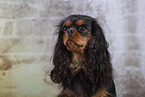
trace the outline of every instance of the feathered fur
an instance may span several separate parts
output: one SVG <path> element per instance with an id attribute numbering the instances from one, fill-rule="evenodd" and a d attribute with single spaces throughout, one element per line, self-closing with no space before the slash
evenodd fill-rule
<path id="1" fill-rule="evenodd" d="M 58 36 L 54 51 L 53 60 L 54 68 L 51 73 L 51 78 L 53 82 L 58 83 L 62 83 L 63 88 L 63 92 L 59 95 L 59 97 L 97 97 L 99 96 L 95 96 L 97 92 L 98 91 L 102 89 L 105 90 L 109 94 L 105 94 L 108 96 L 115 97 L 116 94 L 115 89 L 114 83 L 112 79 L 113 78 L 112 71 L 112 65 L 110 59 L 110 55 L 108 51 L 108 47 L 109 45 L 106 40 L 102 29 L 94 18 L 88 16 L 76 15 L 72 15 L 61 21 L 61 22 L 59 26 Z M 83 66 L 80 70 L 76 75 L 73 75 L 70 69 L 70 66 L 72 61 L 73 53 L 67 49 L 67 48 L 64 44 L 63 40 L 64 34 L 64 30 L 63 32 L 62 27 L 65 21 L 70 18 L 79 17 L 79 16 L 83 18 L 83 17 L 87 17 L 90 19 L 91 31 L 90 30 L 92 38 L 87 42 L 86 48 L 84 49 L 84 53 L 85 61 L 83 62 Z M 66 89 L 67 91 L 69 88 L 69 92 L 68 94 L 66 93 Z M 72 92 L 72 94 L 70 92 L 71 90 Z M 103 97 L 105 96 L 101 96 L 99 97 Z M 70 96 L 68 95 L 69 94 L 71 94 Z"/>

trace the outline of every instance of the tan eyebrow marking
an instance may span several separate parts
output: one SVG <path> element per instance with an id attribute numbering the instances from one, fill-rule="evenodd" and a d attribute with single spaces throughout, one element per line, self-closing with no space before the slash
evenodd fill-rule
<path id="1" fill-rule="evenodd" d="M 76 25 L 81 25 L 86 23 L 82 20 L 78 20 L 77 22 L 76 20 Z"/>
<path id="2" fill-rule="evenodd" d="M 71 21 L 67 21 L 65 24 L 67 25 L 65 26 L 69 26 L 73 24 L 72 23 Z"/>

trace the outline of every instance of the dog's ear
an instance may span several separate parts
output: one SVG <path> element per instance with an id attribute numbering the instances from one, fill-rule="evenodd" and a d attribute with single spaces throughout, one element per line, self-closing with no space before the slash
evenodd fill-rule
<path id="1" fill-rule="evenodd" d="M 102 29 L 98 24 L 96 20 L 95 19 L 92 23 L 92 31 L 91 29 L 92 38 L 88 43 L 87 47 L 86 48 L 85 53 L 86 59 L 87 61 L 85 65 L 86 69 L 86 75 L 88 75 L 89 79 L 93 82 L 103 82 L 109 79 L 107 78 L 112 76 L 112 68 L 110 60 L 110 55 L 108 51 L 108 44 L 106 40 Z M 96 78 L 98 79 L 95 79 Z"/>
<path id="2" fill-rule="evenodd" d="M 62 82 L 63 80 L 66 76 L 68 71 L 70 59 L 70 54 L 66 47 L 64 46 L 63 39 L 63 32 L 61 28 L 63 23 L 62 22 L 59 26 L 59 28 L 57 42 L 54 49 L 53 60 L 54 69 L 51 71 L 51 75 L 50 75 L 53 82 L 58 83 Z"/>

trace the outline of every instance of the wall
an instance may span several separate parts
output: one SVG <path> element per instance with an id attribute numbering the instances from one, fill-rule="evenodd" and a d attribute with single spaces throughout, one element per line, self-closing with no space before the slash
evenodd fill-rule
<path id="1" fill-rule="evenodd" d="M 52 62 L 50 61 L 53 50 L 54 45 L 56 41 L 56 35 L 54 35 L 56 28 L 55 26 L 58 24 L 61 19 L 71 14 L 85 14 L 97 18 L 104 30 L 107 39 L 110 44 L 109 50 L 111 54 L 114 71 L 114 75 L 118 97 L 143 97 L 145 94 L 145 59 L 144 61 L 145 55 L 145 18 L 144 20 L 145 14 L 144 12 L 145 8 L 145 0 L 79 0 L 16 0 L 0 0 L 0 97 L 54 97 L 60 92 L 60 87 L 52 82 L 49 77 L 49 73 L 53 67 Z"/>

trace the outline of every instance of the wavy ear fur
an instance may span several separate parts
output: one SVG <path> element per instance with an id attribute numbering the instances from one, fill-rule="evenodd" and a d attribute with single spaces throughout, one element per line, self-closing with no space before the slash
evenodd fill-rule
<path id="1" fill-rule="evenodd" d="M 53 82 L 58 83 L 62 82 L 63 80 L 66 76 L 68 72 L 70 60 L 70 53 L 64 45 L 63 42 L 63 33 L 61 29 L 61 28 L 63 21 L 62 22 L 59 26 L 60 28 L 58 29 L 60 29 L 58 33 L 58 38 L 56 39 L 58 39 L 56 44 L 55 47 L 53 56 L 53 60 L 54 68 L 51 72 L 51 75 L 50 75 Z"/>
<path id="2" fill-rule="evenodd" d="M 88 43 L 87 47 L 85 51 L 86 60 L 88 60 L 85 63 L 85 68 L 84 70 L 87 78 L 91 80 L 91 82 L 96 83 L 102 83 L 110 81 L 112 76 L 112 65 L 110 61 L 110 55 L 108 51 L 108 44 L 106 40 L 102 30 L 100 26 L 98 25 L 97 21 L 94 20 L 92 23 L 92 30 L 91 32 L 93 37 L 92 38 Z"/>
<path id="3" fill-rule="evenodd" d="M 92 29 L 91 33 L 92 35 L 92 39 L 89 41 L 87 46 L 85 50 L 85 57 L 87 61 L 84 64 L 84 71 L 87 78 L 93 83 L 105 83 L 109 81 L 111 81 L 112 75 L 112 65 L 110 61 L 110 55 L 108 51 L 108 44 L 106 40 L 103 32 L 101 28 L 98 24 L 97 21 L 93 20 L 92 23 Z M 51 72 L 51 78 L 53 82 L 58 83 L 62 82 L 69 73 L 69 65 L 71 61 L 71 54 L 64 45 L 63 42 L 63 31 L 59 28 L 60 29 L 58 35 L 57 42 L 55 46 L 53 58 L 54 69 Z M 63 20 L 59 26 L 59 27 L 61 27 L 63 23 Z"/>

